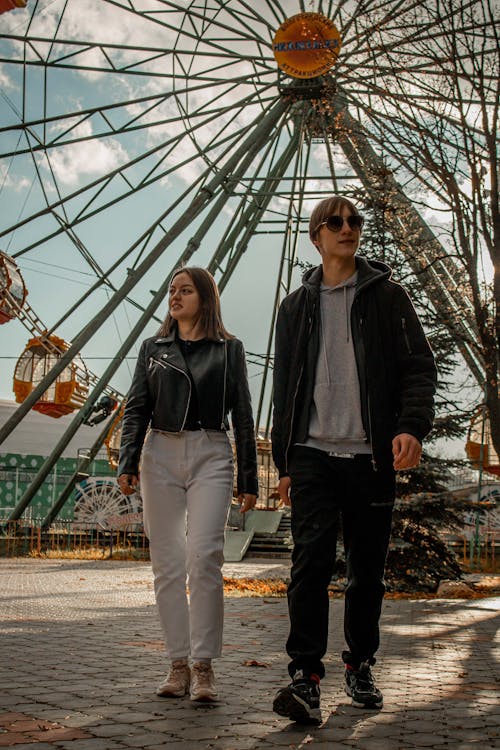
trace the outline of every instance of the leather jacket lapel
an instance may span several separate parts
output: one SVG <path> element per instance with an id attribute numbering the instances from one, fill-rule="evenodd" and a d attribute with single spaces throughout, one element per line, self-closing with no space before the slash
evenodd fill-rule
<path id="1" fill-rule="evenodd" d="M 184 357 L 180 348 L 174 336 L 170 336 L 168 337 L 159 337 L 154 340 L 154 347 L 156 351 L 153 356 L 168 366 L 170 365 L 187 373 L 188 371 Z"/>

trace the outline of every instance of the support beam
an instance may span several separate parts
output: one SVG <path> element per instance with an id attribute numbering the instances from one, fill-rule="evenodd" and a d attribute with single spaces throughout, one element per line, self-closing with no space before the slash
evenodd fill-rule
<path id="1" fill-rule="evenodd" d="M 234 251 L 231 255 L 218 283 L 219 291 L 223 291 L 254 234 L 256 229 L 262 218 L 294 156 L 300 148 L 301 141 L 303 113 L 302 117 L 295 117 L 295 126 L 293 134 L 283 152 L 276 163 L 272 168 L 263 186 L 255 193 L 249 206 L 242 214 L 237 224 L 225 240 L 218 246 L 207 267 L 212 274 L 219 268 L 228 254 L 234 247 L 241 232 L 244 231 Z"/>
<path id="2" fill-rule="evenodd" d="M 289 294 L 292 280 L 292 273 L 297 255 L 302 209 L 305 193 L 305 183 L 307 179 L 307 169 L 309 161 L 311 144 L 309 142 L 305 163 L 305 167 L 299 176 L 299 158 L 297 158 L 295 169 L 294 180 L 291 195 L 299 195 L 298 205 L 293 213 L 293 199 L 289 202 L 287 221 L 287 231 L 283 239 L 279 270 L 277 280 L 272 314 L 266 351 L 265 367 L 261 385 L 257 415 L 257 423 L 260 429 L 267 382 L 270 366 L 271 353 L 274 339 L 276 320 L 283 292 L 285 296 Z M 264 433 L 265 438 L 270 438 L 270 431 L 273 405 L 272 390 L 269 398 Z M 299 188 L 295 190 L 296 180 L 300 180 Z M 295 232 L 292 226 L 295 222 Z M 295 212 L 295 221 L 292 217 Z"/>

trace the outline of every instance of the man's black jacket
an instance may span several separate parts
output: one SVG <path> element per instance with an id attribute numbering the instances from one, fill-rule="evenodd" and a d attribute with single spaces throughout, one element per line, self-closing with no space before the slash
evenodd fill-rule
<path id="1" fill-rule="evenodd" d="M 185 360 L 174 335 L 146 339 L 141 346 L 131 387 L 127 399 L 122 428 L 118 474 L 138 474 L 141 451 L 148 426 L 166 432 L 180 432 L 184 427 L 188 411 L 192 386 Z M 229 430 L 228 417 L 230 412 L 235 439 L 238 469 L 237 479 L 238 493 L 258 494 L 257 467 L 254 426 L 243 345 L 237 338 L 209 341 L 194 351 L 190 361 L 189 371 L 195 384 L 201 425 L 206 429 Z"/>
<path id="2" fill-rule="evenodd" d="M 372 448 L 375 467 L 392 467 L 392 439 L 399 433 L 409 433 L 422 442 L 432 426 L 434 411 L 433 407 L 437 376 L 433 355 L 413 306 L 403 287 L 390 279 L 391 269 L 383 263 L 356 257 L 358 277 L 351 313 L 351 331 L 359 379 L 363 425 Z M 319 343 L 319 292 L 322 275 L 322 265 L 306 272 L 301 287 L 286 297 L 280 307 L 277 319 L 274 370 L 274 404 L 272 438 L 273 458 L 281 476 L 287 475 L 289 449 L 295 443 L 302 443 L 307 440 Z"/>

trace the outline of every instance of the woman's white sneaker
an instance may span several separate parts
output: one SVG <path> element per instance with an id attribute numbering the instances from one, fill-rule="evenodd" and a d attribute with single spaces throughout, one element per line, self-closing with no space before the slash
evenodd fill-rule
<path id="1" fill-rule="evenodd" d="M 199 662 L 192 665 L 191 676 L 190 697 L 192 701 L 207 702 L 216 701 L 218 696 L 215 686 L 215 677 L 210 663 Z"/>
<path id="2" fill-rule="evenodd" d="M 189 692 L 190 682 L 190 670 L 186 661 L 174 661 L 167 676 L 159 685 L 156 691 L 156 695 L 164 697 L 183 697 Z"/>

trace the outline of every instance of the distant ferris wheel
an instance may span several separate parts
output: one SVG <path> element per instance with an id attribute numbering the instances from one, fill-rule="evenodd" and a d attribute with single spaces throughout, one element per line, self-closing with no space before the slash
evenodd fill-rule
<path id="1" fill-rule="evenodd" d="M 11 517 L 19 518 L 64 447 L 87 417 L 165 297 L 171 270 L 183 262 L 204 265 L 214 273 L 223 294 L 244 286 L 249 269 L 259 264 L 263 272 L 263 287 L 254 294 L 255 305 L 265 305 L 267 325 L 260 338 L 261 384 L 256 423 L 268 431 L 272 334 L 278 302 L 289 289 L 312 203 L 333 192 L 371 199 L 387 184 L 398 208 L 397 236 L 409 233 L 420 241 L 421 255 L 411 261 L 422 274 L 424 290 L 434 305 L 462 303 L 457 270 L 410 200 L 412 183 L 404 167 L 410 157 L 404 139 L 387 141 L 386 124 L 408 127 L 399 116 L 402 95 L 425 117 L 429 96 L 445 110 L 451 105 L 435 62 L 444 41 L 443 10 L 459 19 L 460 4 L 411 0 L 280 0 L 88 0 L 36 0 L 9 15 L 9 32 L 2 26 L 0 55 L 5 91 L 0 156 L 4 184 L 17 186 L 16 211 L 0 212 L 0 246 L 14 261 L 35 260 L 70 266 L 73 260 L 92 275 L 92 287 L 49 321 L 50 333 L 64 326 L 72 341 L 0 431 L 1 442 L 87 344 L 97 338 L 117 309 L 127 308 L 131 317 L 130 329 L 112 345 L 112 358 L 55 450 Z M 463 354 L 475 375 L 480 376 L 481 365 L 464 343 Z M 80 327 L 73 322 L 84 309 L 86 323 Z M 107 437 L 103 430 L 96 440 L 95 451 Z M 464 314 L 464 331 L 475 324 Z"/>

